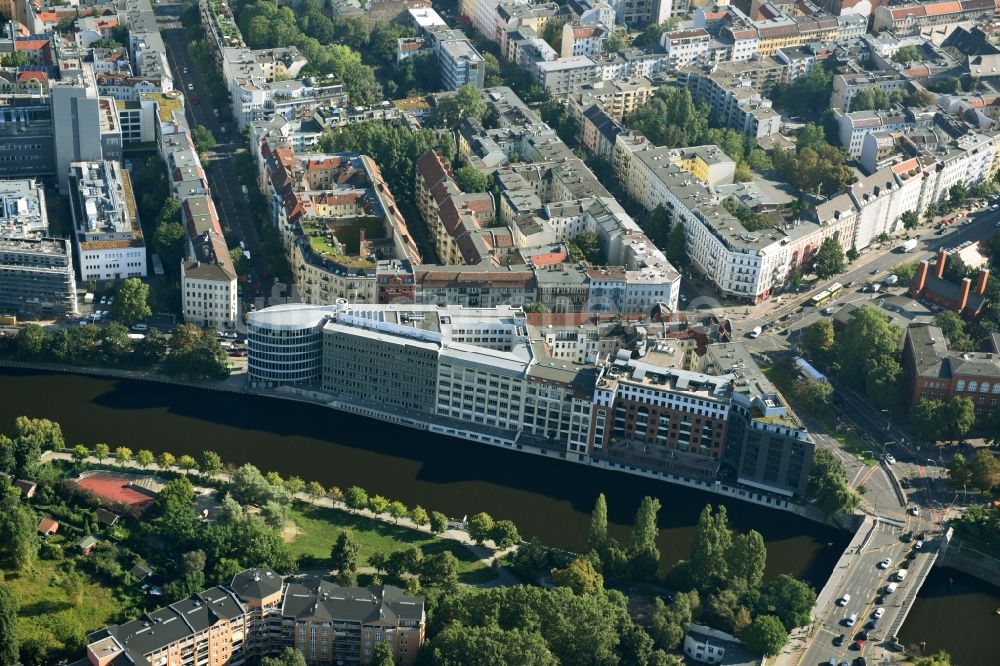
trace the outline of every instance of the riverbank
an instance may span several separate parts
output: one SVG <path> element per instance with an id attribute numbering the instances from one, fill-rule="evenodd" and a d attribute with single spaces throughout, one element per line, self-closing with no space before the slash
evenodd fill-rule
<path id="1" fill-rule="evenodd" d="M 754 489 L 724 484 L 720 481 L 706 481 L 606 460 L 599 460 L 580 454 L 568 454 L 565 449 L 552 449 L 522 440 L 519 433 L 486 427 L 471 431 L 467 423 L 442 417 L 383 411 L 375 405 L 343 400 L 324 392 L 294 387 L 284 387 L 276 389 L 257 389 L 249 386 L 244 373 L 235 373 L 223 381 L 185 379 L 150 372 L 26 362 L 0 358 L 0 367 L 159 383 L 303 402 L 397 425 L 538 456 L 574 463 L 597 469 L 616 471 L 711 493 L 720 496 L 793 513 L 807 519 L 832 527 L 849 530 L 850 526 L 826 516 L 817 507 L 792 501 L 788 498 Z"/>

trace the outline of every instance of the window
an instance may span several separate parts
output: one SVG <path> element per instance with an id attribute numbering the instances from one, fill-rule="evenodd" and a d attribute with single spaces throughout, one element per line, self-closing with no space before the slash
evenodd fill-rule
<path id="1" fill-rule="evenodd" d="M 969 382 L 968 386 L 968 390 L 971 392 L 975 392 L 977 389 L 977 382 L 973 380 Z"/>
<path id="2" fill-rule="evenodd" d="M 990 384 L 987 382 L 983 382 L 981 385 L 980 392 L 983 393 L 988 393 L 990 389 Z"/>
<path id="3" fill-rule="evenodd" d="M 964 380 L 958 380 L 957 384 L 956 385 L 956 390 L 957 392 L 961 392 L 965 390 L 965 384 Z"/>

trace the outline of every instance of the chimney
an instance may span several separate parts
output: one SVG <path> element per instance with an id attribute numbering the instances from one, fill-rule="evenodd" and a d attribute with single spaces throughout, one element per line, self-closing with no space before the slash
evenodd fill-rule
<path id="1" fill-rule="evenodd" d="M 980 295 L 980 296 L 984 295 L 987 286 L 989 275 L 989 269 L 983 269 L 979 272 L 976 289 L 976 294 Z"/>
<path id="2" fill-rule="evenodd" d="M 936 277 L 939 279 L 943 279 L 943 274 L 947 258 L 947 254 L 945 250 L 939 250 L 936 267 Z"/>
<path id="3" fill-rule="evenodd" d="M 972 281 L 968 278 L 963 278 L 961 285 L 960 298 L 958 312 L 960 315 L 965 309 L 971 289 Z"/>
<path id="4" fill-rule="evenodd" d="M 929 271 L 929 264 L 927 260 L 921 261 L 916 274 L 910 286 L 910 293 L 912 297 L 916 298 L 920 296 L 923 292 L 927 275 Z"/>

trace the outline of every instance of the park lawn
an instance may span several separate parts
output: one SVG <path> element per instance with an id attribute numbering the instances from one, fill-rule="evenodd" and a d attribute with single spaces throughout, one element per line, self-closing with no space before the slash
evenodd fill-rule
<path id="1" fill-rule="evenodd" d="M 459 582 L 473 584 L 487 582 L 496 577 L 491 569 L 476 559 L 475 555 L 462 544 L 403 526 L 394 525 L 336 509 L 296 503 L 290 511 L 290 516 L 298 528 L 298 535 L 288 544 L 292 556 L 310 556 L 323 561 L 328 560 L 331 547 L 341 531 L 348 531 L 359 547 L 359 566 L 368 566 L 368 557 L 377 552 L 390 553 L 418 546 L 426 557 L 446 550 L 453 553 L 459 562 Z"/>
<path id="2" fill-rule="evenodd" d="M 15 594 L 20 607 L 18 629 L 22 645 L 28 642 L 34 642 L 44 647 L 51 656 L 75 656 L 70 654 L 62 654 L 66 648 L 77 649 L 88 633 L 113 623 L 121 610 L 119 603 L 110 590 L 92 581 L 85 573 L 80 572 L 85 582 L 82 594 L 82 601 L 77 607 L 71 603 L 59 581 L 60 572 L 57 568 L 57 562 L 38 559 L 29 573 L 23 575 L 9 571 L 3 571 L 3 581 Z"/>

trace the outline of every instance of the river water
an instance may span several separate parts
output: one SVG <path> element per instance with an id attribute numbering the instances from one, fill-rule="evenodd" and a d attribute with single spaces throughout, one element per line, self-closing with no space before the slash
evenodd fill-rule
<path id="1" fill-rule="evenodd" d="M 51 418 L 62 425 L 67 444 L 105 442 L 109 445 L 193 455 L 212 449 L 232 464 L 250 462 L 261 468 L 320 482 L 326 487 L 360 485 L 370 492 L 458 517 L 482 511 L 515 521 L 524 537 L 536 536 L 549 545 L 579 550 L 585 543 L 590 511 L 599 491 L 607 495 L 611 534 L 624 541 L 639 501 L 646 494 L 661 500 L 659 545 L 665 568 L 687 556 L 698 514 L 706 503 L 718 504 L 723 498 L 701 491 L 412 430 L 303 403 L 149 383 L 0 369 L 0 431 L 10 431 L 17 415 Z M 761 532 L 768 546 L 767 576 L 789 572 L 821 588 L 848 540 L 848 534 L 781 511 L 726 499 L 732 527 L 742 530 L 753 528 Z M 959 594 L 953 583 L 950 590 L 920 598 L 903 632 L 908 644 L 918 636 L 943 633 L 932 615 L 945 614 L 957 625 L 930 645 L 956 650 L 963 643 L 976 651 L 984 642 L 960 638 L 973 630 L 996 630 L 997 618 L 989 615 L 987 624 L 979 624 L 982 613 L 967 613 L 969 588 Z M 978 603 L 1000 607 L 1000 591 L 990 589 L 976 597 Z M 960 664 L 988 663 L 963 659 Z"/>

